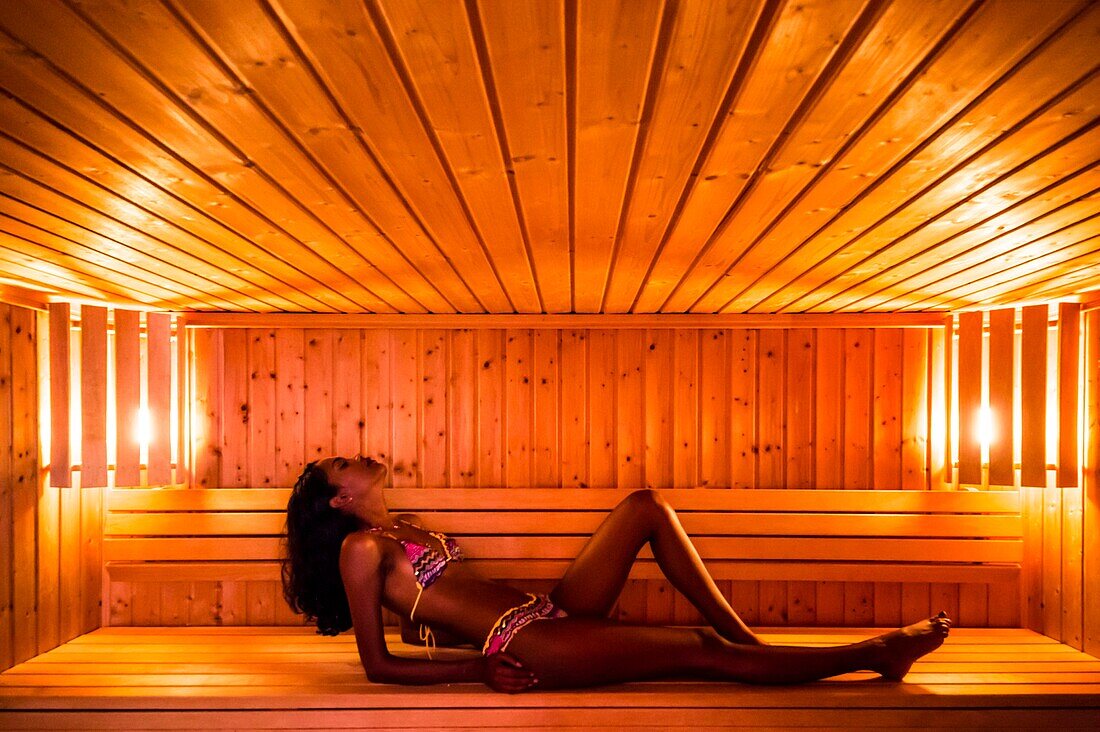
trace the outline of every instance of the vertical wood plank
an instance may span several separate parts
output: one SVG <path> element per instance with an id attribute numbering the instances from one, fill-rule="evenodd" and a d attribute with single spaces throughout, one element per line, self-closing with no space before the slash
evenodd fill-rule
<path id="1" fill-rule="evenodd" d="M 844 625 L 849 626 L 869 626 L 874 624 L 874 582 L 844 582 Z"/>
<path id="2" fill-rule="evenodd" d="M 107 458 L 106 449 L 107 427 L 107 310 L 103 307 L 83 305 L 81 311 L 81 488 L 101 487 L 107 485 Z"/>
<path id="3" fill-rule="evenodd" d="M 641 330 L 621 330 L 616 335 L 615 343 L 617 380 L 614 401 L 616 408 L 615 435 L 616 441 L 616 486 L 629 489 L 642 488 L 645 484 L 644 386 L 642 369 L 645 344 L 645 332 Z"/>
<path id="4" fill-rule="evenodd" d="M 1081 488 L 1076 487 L 1062 489 L 1062 577 L 1061 612 L 1062 642 L 1079 650 L 1083 650 L 1083 542 L 1085 538 L 1082 532 L 1083 497 Z"/>
<path id="5" fill-rule="evenodd" d="M 217 485 L 221 487 L 244 487 L 249 485 L 249 446 L 250 424 L 252 417 L 249 396 L 250 375 L 248 359 L 249 349 L 248 331 L 244 329 L 225 329 L 222 335 L 222 384 L 220 406 L 220 431 L 219 478 Z"/>
<path id="6" fill-rule="evenodd" d="M 76 489 L 79 483 L 71 484 L 70 489 L 60 491 L 60 514 L 59 584 L 62 589 L 60 600 L 60 641 L 65 642 L 83 633 L 83 574 L 81 533 L 82 529 L 81 491 Z M 71 329 L 59 331 L 59 340 L 67 338 L 68 344 L 65 350 L 69 355 L 69 364 L 61 368 L 71 374 L 79 367 L 80 334 Z M 78 438 L 74 433 L 72 440 Z"/>
<path id="7" fill-rule="evenodd" d="M 260 625 L 273 625 L 275 621 L 275 613 L 276 583 L 265 581 L 252 581 L 247 583 L 245 591 L 246 599 L 246 624 L 251 626 Z"/>
<path id="8" fill-rule="evenodd" d="M 777 329 L 763 329 L 758 331 L 757 372 L 757 399 L 756 419 L 758 427 L 757 458 L 759 489 L 785 488 L 785 452 L 786 448 L 785 429 L 786 411 L 785 407 L 786 391 L 783 377 L 785 373 L 786 347 L 784 331 Z"/>
<path id="9" fill-rule="evenodd" d="M 1046 304 L 1022 307 L 1021 369 L 1021 484 L 1025 486 L 1042 487 L 1046 485 L 1047 389 L 1047 352 L 1049 308 Z"/>
<path id="10" fill-rule="evenodd" d="M 647 580 L 646 585 L 646 598 L 645 602 L 646 612 L 646 624 L 673 624 L 675 616 L 675 591 L 666 580 Z"/>
<path id="11" fill-rule="evenodd" d="M 193 407 L 191 396 L 195 390 L 192 371 L 194 342 L 191 330 L 186 328 L 180 318 L 175 321 L 175 336 L 172 344 L 175 349 L 173 354 L 176 366 L 173 393 L 174 403 L 176 407 L 176 461 L 172 479 L 174 483 L 182 485 L 191 485 L 193 480 L 193 456 L 191 449 L 193 442 L 192 425 L 194 420 Z"/>
<path id="12" fill-rule="evenodd" d="M 844 416 L 844 489 L 868 489 L 872 487 L 872 437 L 871 427 L 872 405 L 872 365 L 874 346 L 874 331 L 867 329 L 849 329 L 845 331 Z M 846 621 L 852 617 L 847 609 L 850 604 L 846 601 Z"/>
<path id="13" fill-rule="evenodd" d="M 959 610 L 958 623 L 960 627 L 986 627 L 988 623 L 988 600 L 987 596 L 988 585 L 980 583 L 959 583 Z"/>
<path id="14" fill-rule="evenodd" d="M 50 485 L 54 487 L 71 487 L 70 422 L 71 379 L 70 362 L 71 324 L 70 307 L 69 303 L 50 303 L 49 308 L 51 448 L 50 463 Z"/>
<path id="15" fill-rule="evenodd" d="M 1083 571 L 1083 651 L 1094 656 L 1100 655 L 1100 308 L 1088 310 L 1085 321 L 1085 431 L 1085 447 L 1083 481 L 1082 551 Z"/>
<path id="16" fill-rule="evenodd" d="M 275 469 L 277 464 L 276 453 L 277 396 L 276 381 L 277 372 L 275 331 L 266 329 L 249 329 L 247 333 L 249 380 L 248 402 L 250 406 L 247 425 L 249 446 L 249 482 L 252 487 L 270 488 L 276 484 Z"/>
<path id="17" fill-rule="evenodd" d="M 797 489 L 810 489 L 814 487 L 814 453 L 815 447 L 814 380 L 808 376 L 815 373 L 815 332 L 811 329 L 787 329 L 785 381 L 787 385 L 785 450 L 786 456 L 786 487 Z"/>
<path id="18" fill-rule="evenodd" d="M 729 602 L 736 612 L 747 625 L 753 626 L 760 623 L 760 614 L 759 610 L 760 600 L 759 596 L 760 584 L 758 580 L 731 580 Z"/>
<path id="19" fill-rule="evenodd" d="M 903 339 L 901 330 L 894 328 L 884 328 L 875 330 L 873 360 L 873 381 L 872 476 L 872 488 L 897 490 L 901 485 L 902 461 L 902 409 L 903 375 L 902 371 Z"/>
<path id="20" fill-rule="evenodd" d="M 453 331 L 450 335 L 450 362 L 447 398 L 449 406 L 449 484 L 453 486 L 470 487 L 476 485 L 478 464 L 476 427 L 477 407 L 477 369 L 476 332 L 467 329 Z"/>
<path id="21" fill-rule="evenodd" d="M 1043 633 L 1056 640 L 1062 640 L 1062 574 L 1063 566 L 1062 545 L 1062 491 L 1056 487 L 1043 488 L 1042 579 L 1042 603 Z"/>
<path id="22" fill-rule="evenodd" d="M 304 385 L 305 375 L 305 354 L 304 333 L 303 329 L 277 329 L 275 334 L 276 436 L 275 487 L 293 486 L 302 470 L 305 460 L 305 427 L 304 423 L 305 403 Z"/>
<path id="23" fill-rule="evenodd" d="M 393 407 L 393 458 L 392 483 L 394 487 L 420 487 L 421 483 L 419 445 L 419 410 L 421 367 L 419 350 L 420 330 L 397 330 L 392 333 L 393 361 L 392 381 Z"/>
<path id="24" fill-rule="evenodd" d="M 305 462 L 312 462 L 334 454 L 333 368 L 335 331 L 326 329 L 305 329 L 304 334 L 304 377 L 303 381 Z"/>
<path id="25" fill-rule="evenodd" d="M 391 389 L 392 383 L 392 345 L 389 331 L 378 329 L 365 329 L 362 334 L 362 351 L 363 357 L 362 388 L 366 410 L 365 454 L 387 465 L 387 485 L 392 481 L 393 465 L 392 439 L 393 431 L 392 424 L 393 402 Z"/>
<path id="26" fill-rule="evenodd" d="M 1079 483 L 1078 479 L 1079 461 L 1078 457 L 1079 441 L 1078 417 L 1080 334 L 1080 303 L 1061 302 L 1058 306 L 1058 416 L 1059 422 L 1058 443 L 1057 486 L 1076 487 Z"/>
<path id="27" fill-rule="evenodd" d="M 1015 382 L 1014 363 L 1014 343 L 1015 309 L 1008 308 L 990 311 L 989 366 L 988 383 L 989 401 L 993 431 L 989 452 L 989 485 L 1013 486 L 1015 482 L 1013 453 L 1014 443 L 1014 386 Z"/>
<path id="28" fill-rule="evenodd" d="M 1023 524 L 1023 560 L 1021 568 L 1021 605 L 1023 626 L 1040 633 L 1044 632 L 1042 607 L 1043 599 L 1043 494 L 1045 488 L 1026 486 L 1021 489 Z"/>
<path id="29" fill-rule="evenodd" d="M 61 588 L 59 583 L 60 513 L 60 490 L 49 486 L 48 473 L 40 468 L 49 459 L 45 447 L 40 441 L 36 460 L 38 497 L 37 528 L 37 638 L 38 642 L 37 653 L 44 653 L 60 644 L 60 600 Z M 49 420 L 49 403 L 45 395 L 49 393 L 50 375 L 49 371 L 50 351 L 49 334 L 49 313 L 35 313 L 37 399 L 36 430 Z M 0 634 L 5 623 L 0 618 Z M 0 518 L 0 526 L 6 525 Z M 0 570 L 0 582 L 4 571 Z M 4 559 L 0 556 L 0 567 Z M 0 496 L 0 506 L 4 502 Z"/>
<path id="30" fill-rule="evenodd" d="M 12 482 L 14 454 L 13 444 L 12 360 L 11 345 L 13 325 L 11 313 L 14 307 L 0 301 L 0 668 L 5 670 L 18 662 L 15 647 L 16 619 L 13 606 L 13 575 L 15 571 L 15 550 L 12 528 L 15 522 L 14 505 L 15 499 Z"/>
<path id="31" fill-rule="evenodd" d="M 11 595 L 14 642 L 14 660 L 18 662 L 32 658 L 38 651 L 38 620 L 36 527 L 38 520 L 38 424 L 37 363 L 34 310 L 13 306 L 9 308 L 11 326 L 10 347 L 11 442 L 10 472 L 6 475 L 0 474 L 0 481 L 10 481 L 11 493 L 12 591 Z M 0 531 L 7 531 L 7 527 L 0 523 Z M 6 408 L 0 400 L 0 410 Z"/>
<path id="32" fill-rule="evenodd" d="M 981 450 L 978 427 L 980 418 L 982 372 L 984 368 L 982 356 L 982 343 L 983 313 L 979 311 L 960 313 L 959 319 L 958 373 L 959 435 L 959 484 L 982 484 L 981 467 Z"/>
<path id="33" fill-rule="evenodd" d="M 589 433 L 588 471 L 590 487 L 616 487 L 617 446 L 616 441 L 616 405 L 615 398 L 617 351 L 617 332 L 609 329 L 594 329 L 588 331 L 588 413 Z"/>
<path id="34" fill-rule="evenodd" d="M 748 489 L 758 487 L 757 448 L 759 438 L 755 416 L 758 402 L 756 386 L 757 374 L 757 353 L 758 331 L 749 329 L 735 329 L 730 331 L 729 355 L 730 359 L 729 379 L 730 427 L 730 479 L 731 487 Z"/>
<path id="35" fill-rule="evenodd" d="M 171 405 L 173 393 L 171 347 L 171 316 L 166 313 L 146 313 L 146 351 L 147 355 L 146 396 L 150 430 L 148 450 L 146 479 L 149 486 L 165 485 L 172 482 L 171 470 L 172 454 L 172 418 Z M 185 390 L 179 388 L 176 393 L 185 394 Z"/>
<path id="36" fill-rule="evenodd" d="M 644 466 L 646 487 L 655 488 L 668 487 L 674 484 L 672 469 L 673 437 L 673 402 L 674 396 L 672 392 L 674 339 L 673 331 L 666 329 L 651 329 L 646 331 L 646 349 L 644 353 L 644 385 L 645 453 Z"/>
<path id="37" fill-rule="evenodd" d="M 193 470 L 191 475 L 192 485 L 207 488 L 217 487 L 220 473 L 221 375 L 222 353 L 221 349 L 222 331 L 202 328 L 191 331 L 190 336 L 192 348 L 191 382 L 194 390 L 191 396 L 191 446 Z"/>
<path id="38" fill-rule="evenodd" d="M 136 626 L 153 626 L 161 624 L 161 596 L 160 583 L 152 582 L 133 582 L 132 586 L 131 609 L 132 623 Z"/>
<path id="39" fill-rule="evenodd" d="M 561 400 L 559 389 L 559 363 L 561 348 L 561 330 L 542 328 L 533 331 L 534 359 L 533 363 L 534 397 L 534 422 L 533 447 L 534 469 L 533 485 L 554 487 L 560 484 L 561 460 L 559 447 Z"/>
<path id="40" fill-rule="evenodd" d="M 362 453 L 364 449 L 364 439 L 365 421 L 362 395 L 361 333 L 357 330 L 339 330 L 334 333 L 333 354 L 333 388 L 334 454 L 348 456 Z"/>
<path id="41" fill-rule="evenodd" d="M 947 385 L 948 375 L 943 368 L 950 340 L 947 336 L 946 328 L 930 328 L 928 337 L 929 349 L 926 371 L 928 376 L 928 399 L 926 410 L 928 417 L 928 463 L 927 468 L 929 489 L 943 489 L 947 487 L 951 479 L 949 467 L 950 455 L 946 437 L 951 415 L 949 390 Z"/>
<path id="42" fill-rule="evenodd" d="M 816 334 L 816 362 L 814 374 L 815 406 L 815 488 L 834 490 L 844 487 L 844 458 L 843 454 L 845 401 L 845 330 L 830 328 L 818 330 Z"/>
<path id="43" fill-rule="evenodd" d="M 793 626 L 813 626 L 816 621 L 816 583 L 812 581 L 788 581 L 787 586 L 788 607 L 787 612 L 788 622 Z"/>
<path id="44" fill-rule="evenodd" d="M 479 364 L 478 379 L 478 470 L 480 487 L 500 487 L 504 481 L 503 437 L 504 381 L 504 332 L 499 330 L 478 330 L 477 335 L 477 356 Z"/>
<path id="45" fill-rule="evenodd" d="M 160 584 L 161 599 L 160 604 L 160 616 L 157 624 L 165 626 L 182 626 L 187 624 L 190 614 L 191 594 L 190 596 L 191 582 L 166 581 Z"/>
<path id="46" fill-rule="evenodd" d="M 943 397 L 943 412 L 945 419 L 943 435 L 944 439 L 944 487 L 954 485 L 957 477 L 954 468 L 955 459 L 954 446 L 954 411 L 955 395 L 957 386 L 954 374 L 955 329 L 953 315 L 947 315 L 944 319 L 943 340 L 943 366 L 942 375 L 944 384 Z"/>
<path id="47" fill-rule="evenodd" d="M 447 429 L 448 410 L 447 393 L 449 354 L 447 350 L 447 333 L 441 329 L 422 330 L 420 348 L 422 369 L 420 379 L 420 445 L 422 484 L 427 487 L 441 487 L 447 485 L 448 466 Z"/>
<path id="48" fill-rule="evenodd" d="M 900 624 L 907 625 L 927 618 L 931 616 L 929 601 L 929 583 L 914 583 L 906 582 L 902 584 L 901 607 L 901 617 Z"/>
<path id="49" fill-rule="evenodd" d="M 897 627 L 901 625 L 902 605 L 901 582 L 875 582 L 873 596 L 873 617 L 874 625 L 880 627 Z"/>
<path id="50" fill-rule="evenodd" d="M 698 366 L 699 334 L 698 330 L 678 329 L 674 331 L 673 376 L 673 449 L 672 454 L 674 487 L 692 487 L 698 484 L 698 390 Z"/>
<path id="51" fill-rule="evenodd" d="M 87 633 L 101 625 L 103 585 L 102 531 L 103 513 L 103 487 L 86 488 L 82 486 L 80 492 L 80 544 L 78 550 L 80 573 L 80 618 L 79 633 Z"/>
<path id="52" fill-rule="evenodd" d="M 817 625 L 822 626 L 837 627 L 845 625 L 845 583 L 837 581 L 817 581 L 816 585 L 817 613 Z"/>
<path id="53" fill-rule="evenodd" d="M 778 580 L 760 580 L 759 585 L 759 623 L 766 626 L 788 626 L 788 603 L 787 582 Z"/>
<path id="54" fill-rule="evenodd" d="M 1005 582 L 988 584 L 988 627 L 1014 628 L 1020 627 L 1020 586 L 1018 582 Z"/>
<path id="55" fill-rule="evenodd" d="M 561 337 L 561 459 L 561 483 L 563 487 L 583 487 L 589 484 L 587 464 L 588 424 L 586 419 L 588 398 L 587 377 L 587 334 L 585 330 L 563 330 Z"/>
<path id="56" fill-rule="evenodd" d="M 220 608 L 220 614 L 221 624 L 231 626 L 245 625 L 247 621 L 247 595 L 248 581 L 220 581 L 218 585 L 217 597 Z"/>
<path id="57" fill-rule="evenodd" d="M 931 329 L 907 329 L 903 331 L 902 360 L 901 440 L 902 444 L 901 467 L 901 488 L 907 490 L 927 490 L 930 486 L 929 466 L 933 462 L 929 458 L 929 446 L 935 443 L 929 439 L 930 405 L 938 410 L 942 402 L 938 400 L 929 403 L 929 346 Z"/>
<path id="58" fill-rule="evenodd" d="M 190 595 L 191 599 L 188 609 L 188 614 L 187 625 L 221 625 L 221 613 L 218 582 L 214 581 L 196 581 L 191 583 Z"/>
<path id="59" fill-rule="evenodd" d="M 532 382 L 533 371 L 532 367 L 533 347 L 531 330 L 512 329 L 505 332 L 505 397 L 503 418 L 506 451 L 505 456 L 505 484 L 510 487 L 527 487 L 531 486 L 533 463 L 531 454 L 534 412 L 534 388 Z"/>
<path id="60" fill-rule="evenodd" d="M 141 392 L 140 355 L 140 312 L 116 309 L 114 313 L 114 357 L 115 431 L 115 463 L 114 486 L 140 486 L 140 447 L 135 427 L 139 422 Z"/>
<path id="61" fill-rule="evenodd" d="M 732 424 L 730 390 L 731 367 L 729 360 L 730 331 L 715 329 L 702 329 L 700 335 L 700 359 L 699 382 L 700 424 L 699 442 L 700 446 L 699 476 L 701 486 L 726 487 L 730 486 L 731 446 L 729 435 Z"/>
<path id="62" fill-rule="evenodd" d="M 109 623 L 110 627 L 129 626 L 133 625 L 133 615 L 131 606 L 132 582 L 117 582 L 111 581 L 109 588 Z"/>
<path id="63" fill-rule="evenodd" d="M 929 583 L 929 595 L 930 615 L 938 614 L 941 610 L 946 612 L 949 618 L 959 618 L 959 585 L 955 583 Z"/>

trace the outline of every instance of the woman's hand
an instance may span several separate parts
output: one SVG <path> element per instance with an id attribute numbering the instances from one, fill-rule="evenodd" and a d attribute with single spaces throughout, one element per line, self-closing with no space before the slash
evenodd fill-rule
<path id="1" fill-rule="evenodd" d="M 532 672 L 523 667 L 519 660 L 506 652 L 501 652 L 485 657 L 483 682 L 495 691 L 507 693 L 516 693 L 528 690 L 537 685 L 538 681 Z"/>

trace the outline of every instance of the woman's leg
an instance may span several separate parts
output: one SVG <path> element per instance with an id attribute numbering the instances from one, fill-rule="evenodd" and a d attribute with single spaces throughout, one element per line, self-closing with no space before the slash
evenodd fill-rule
<path id="1" fill-rule="evenodd" d="M 537 688 L 585 687 L 649 679 L 696 678 L 763 684 L 789 684 L 811 681 L 860 670 L 872 671 L 894 680 L 901 680 L 915 660 L 941 645 L 949 630 L 947 618 L 935 617 L 863 642 L 834 647 L 816 648 L 785 646 L 761 646 L 730 643 L 709 629 L 632 626 L 594 618 L 567 618 L 533 622 L 518 633 L 508 648 L 538 678 Z"/>
<path id="2" fill-rule="evenodd" d="M 640 490 L 632 493 L 612 511 L 594 533 L 551 594 L 552 600 L 572 616 L 591 617 L 606 617 L 620 593 L 640 549 L 648 542 L 659 566 L 674 587 L 687 597 L 714 629 L 726 639 L 737 643 L 762 644 L 735 612 L 710 576 L 674 511 L 657 491 Z"/>

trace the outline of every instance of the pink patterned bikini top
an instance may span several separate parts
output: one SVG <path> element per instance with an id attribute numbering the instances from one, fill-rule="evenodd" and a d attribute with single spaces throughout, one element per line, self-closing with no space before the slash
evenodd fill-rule
<path id="1" fill-rule="evenodd" d="M 454 539 L 442 533 L 430 531 L 409 522 L 403 522 L 427 533 L 438 540 L 443 550 L 442 553 L 434 548 L 409 540 L 399 538 L 377 526 L 369 530 L 372 533 L 378 532 L 397 541 L 401 544 L 412 566 L 417 583 L 422 591 L 436 581 L 443 573 L 449 562 L 462 560 L 464 555 Z"/>

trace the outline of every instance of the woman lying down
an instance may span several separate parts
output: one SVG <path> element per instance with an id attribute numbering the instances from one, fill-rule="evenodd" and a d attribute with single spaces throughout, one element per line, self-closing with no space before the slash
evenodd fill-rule
<path id="1" fill-rule="evenodd" d="M 764 644 L 742 621 L 717 588 L 673 510 L 656 490 L 633 491 L 606 517 L 549 595 L 537 595 L 482 578 L 463 559 L 462 550 L 452 538 L 427 528 L 415 514 L 391 514 L 384 499 L 385 466 L 373 459 L 329 457 L 306 465 L 294 488 L 287 507 L 286 556 L 283 563 L 284 594 L 291 607 L 316 622 L 319 632 L 333 635 L 353 627 L 362 664 L 371 682 L 402 684 L 481 682 L 500 692 L 592 686 L 639 680 L 692 678 L 762 684 L 795 684 L 856 671 L 871 671 L 891 680 L 901 680 L 917 659 L 941 646 L 951 626 L 945 613 L 862 642 L 833 647 L 811 648 Z M 699 609 L 709 628 L 655 627 L 625 624 L 608 618 L 640 549 L 648 543 L 663 575 Z M 434 631 L 442 642 L 467 643 L 482 650 L 482 656 L 464 660 L 427 660 L 398 657 L 388 653 L 383 632 L 382 607 L 408 618 L 405 629 L 420 625 L 422 638 Z"/>

